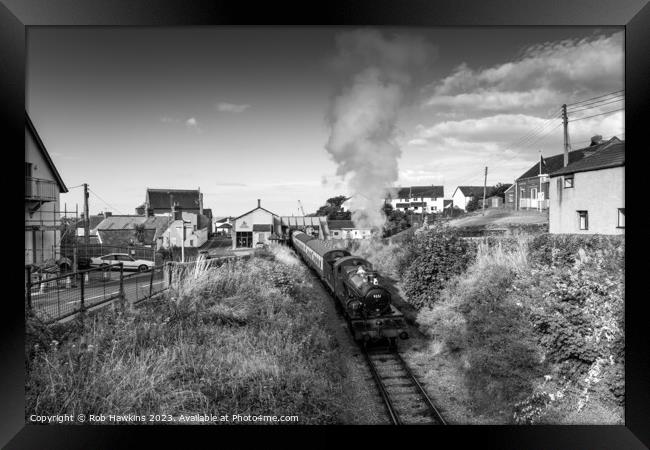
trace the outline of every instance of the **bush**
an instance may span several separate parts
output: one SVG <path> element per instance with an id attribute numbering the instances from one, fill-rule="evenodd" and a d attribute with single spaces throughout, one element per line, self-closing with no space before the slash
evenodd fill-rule
<path id="1" fill-rule="evenodd" d="M 475 245 L 461 238 L 456 230 L 448 227 L 435 227 L 425 232 L 421 233 L 411 241 L 404 256 L 399 262 L 398 268 L 403 274 L 403 283 L 408 302 L 417 308 L 433 304 L 439 292 L 453 276 L 458 274 L 465 270 L 474 257 Z"/>
<path id="2" fill-rule="evenodd" d="M 534 237 L 528 246 L 532 262 L 543 265 L 565 267 L 572 266 L 576 261 L 581 249 L 586 254 L 595 255 L 599 253 L 607 256 L 611 263 L 608 267 L 613 270 L 624 265 L 624 236 L 586 235 L 554 234 L 545 233 Z"/>

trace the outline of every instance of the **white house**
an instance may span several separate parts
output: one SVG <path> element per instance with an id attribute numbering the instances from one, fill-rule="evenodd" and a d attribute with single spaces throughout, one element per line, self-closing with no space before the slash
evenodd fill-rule
<path id="1" fill-rule="evenodd" d="M 438 213 L 443 211 L 444 207 L 444 186 L 421 186 L 399 187 L 389 189 L 385 201 L 386 203 L 390 203 L 393 209 L 403 211 L 412 211 L 418 213 Z"/>
<path id="2" fill-rule="evenodd" d="M 172 221 L 167 228 L 162 234 L 163 246 L 167 247 L 174 246 L 183 246 L 183 241 L 185 247 L 200 247 L 208 240 L 208 219 L 204 216 L 194 213 L 182 212 L 182 218 L 178 218 Z"/>
<path id="3" fill-rule="evenodd" d="M 617 140 L 610 142 L 593 153 L 550 174 L 549 194 L 549 233 L 600 234 L 625 234 L 625 142 Z"/>
<path id="4" fill-rule="evenodd" d="M 466 210 L 467 203 L 469 203 L 473 198 L 477 198 L 482 199 L 484 194 L 484 186 L 458 186 L 455 190 L 452 198 L 454 207 L 457 207 L 463 210 Z M 494 189 L 494 186 L 487 186 L 486 191 L 486 195 L 489 196 L 491 191 Z"/>
<path id="5" fill-rule="evenodd" d="M 329 237 L 332 239 L 368 239 L 372 237 L 371 228 L 364 228 L 356 226 L 352 220 L 328 220 L 327 224 L 329 231 Z"/>
<path id="6" fill-rule="evenodd" d="M 49 155 L 28 114 L 25 111 L 25 247 L 25 264 L 38 264 L 49 259 L 56 259 L 58 255 L 60 242 L 60 194 L 69 192 Z"/>
<path id="7" fill-rule="evenodd" d="M 258 206 L 254 209 L 243 214 L 233 220 L 232 237 L 232 249 L 238 249 L 253 248 L 259 243 L 263 244 L 268 242 L 275 231 L 274 224 L 278 217 L 277 215 L 261 207 L 261 200 L 258 198 Z"/>

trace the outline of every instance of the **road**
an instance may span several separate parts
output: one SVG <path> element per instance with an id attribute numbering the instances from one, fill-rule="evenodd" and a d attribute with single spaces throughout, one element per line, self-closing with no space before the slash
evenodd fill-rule
<path id="1" fill-rule="evenodd" d="M 32 308 L 38 312 L 45 313 L 50 316 L 60 316 L 78 309 L 81 301 L 81 286 L 67 288 L 63 286 L 56 288 L 48 288 L 42 291 L 33 291 L 31 296 Z M 118 272 L 107 272 L 111 277 L 105 281 L 97 277 L 98 273 L 93 273 L 93 277 L 84 285 L 84 306 L 89 307 L 112 297 L 118 296 L 120 284 Z M 151 273 L 125 273 L 124 283 L 123 287 L 126 299 L 131 302 L 141 299 L 149 295 L 150 287 Z M 161 272 L 154 273 L 153 292 L 160 291 L 165 287 Z"/>

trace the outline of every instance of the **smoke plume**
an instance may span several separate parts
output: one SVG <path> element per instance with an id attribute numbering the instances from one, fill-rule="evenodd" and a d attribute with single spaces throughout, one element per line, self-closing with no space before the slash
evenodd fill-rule
<path id="1" fill-rule="evenodd" d="M 340 34 L 337 38 L 338 54 L 335 65 L 343 75 L 343 84 L 331 104 L 327 119 L 331 132 L 325 147 L 338 167 L 336 174 L 347 180 L 354 221 L 361 227 L 381 227 L 385 221 L 381 207 L 388 187 L 394 185 L 398 178 L 398 160 L 402 152 L 396 141 L 398 113 L 412 80 L 412 74 L 425 63 L 432 49 L 421 40 L 402 36 L 387 37 L 374 30 L 359 30 Z"/>

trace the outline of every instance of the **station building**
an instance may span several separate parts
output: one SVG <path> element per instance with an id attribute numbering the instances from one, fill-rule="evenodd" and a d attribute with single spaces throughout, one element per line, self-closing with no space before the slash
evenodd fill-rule
<path id="1" fill-rule="evenodd" d="M 260 206 L 262 201 L 258 198 L 258 206 L 252 210 L 245 213 L 235 218 L 232 222 L 232 247 L 234 250 L 239 249 L 253 248 L 259 243 L 264 244 L 269 242 L 275 231 L 276 218 L 280 216 Z M 277 235 L 273 237 L 277 238 Z"/>

